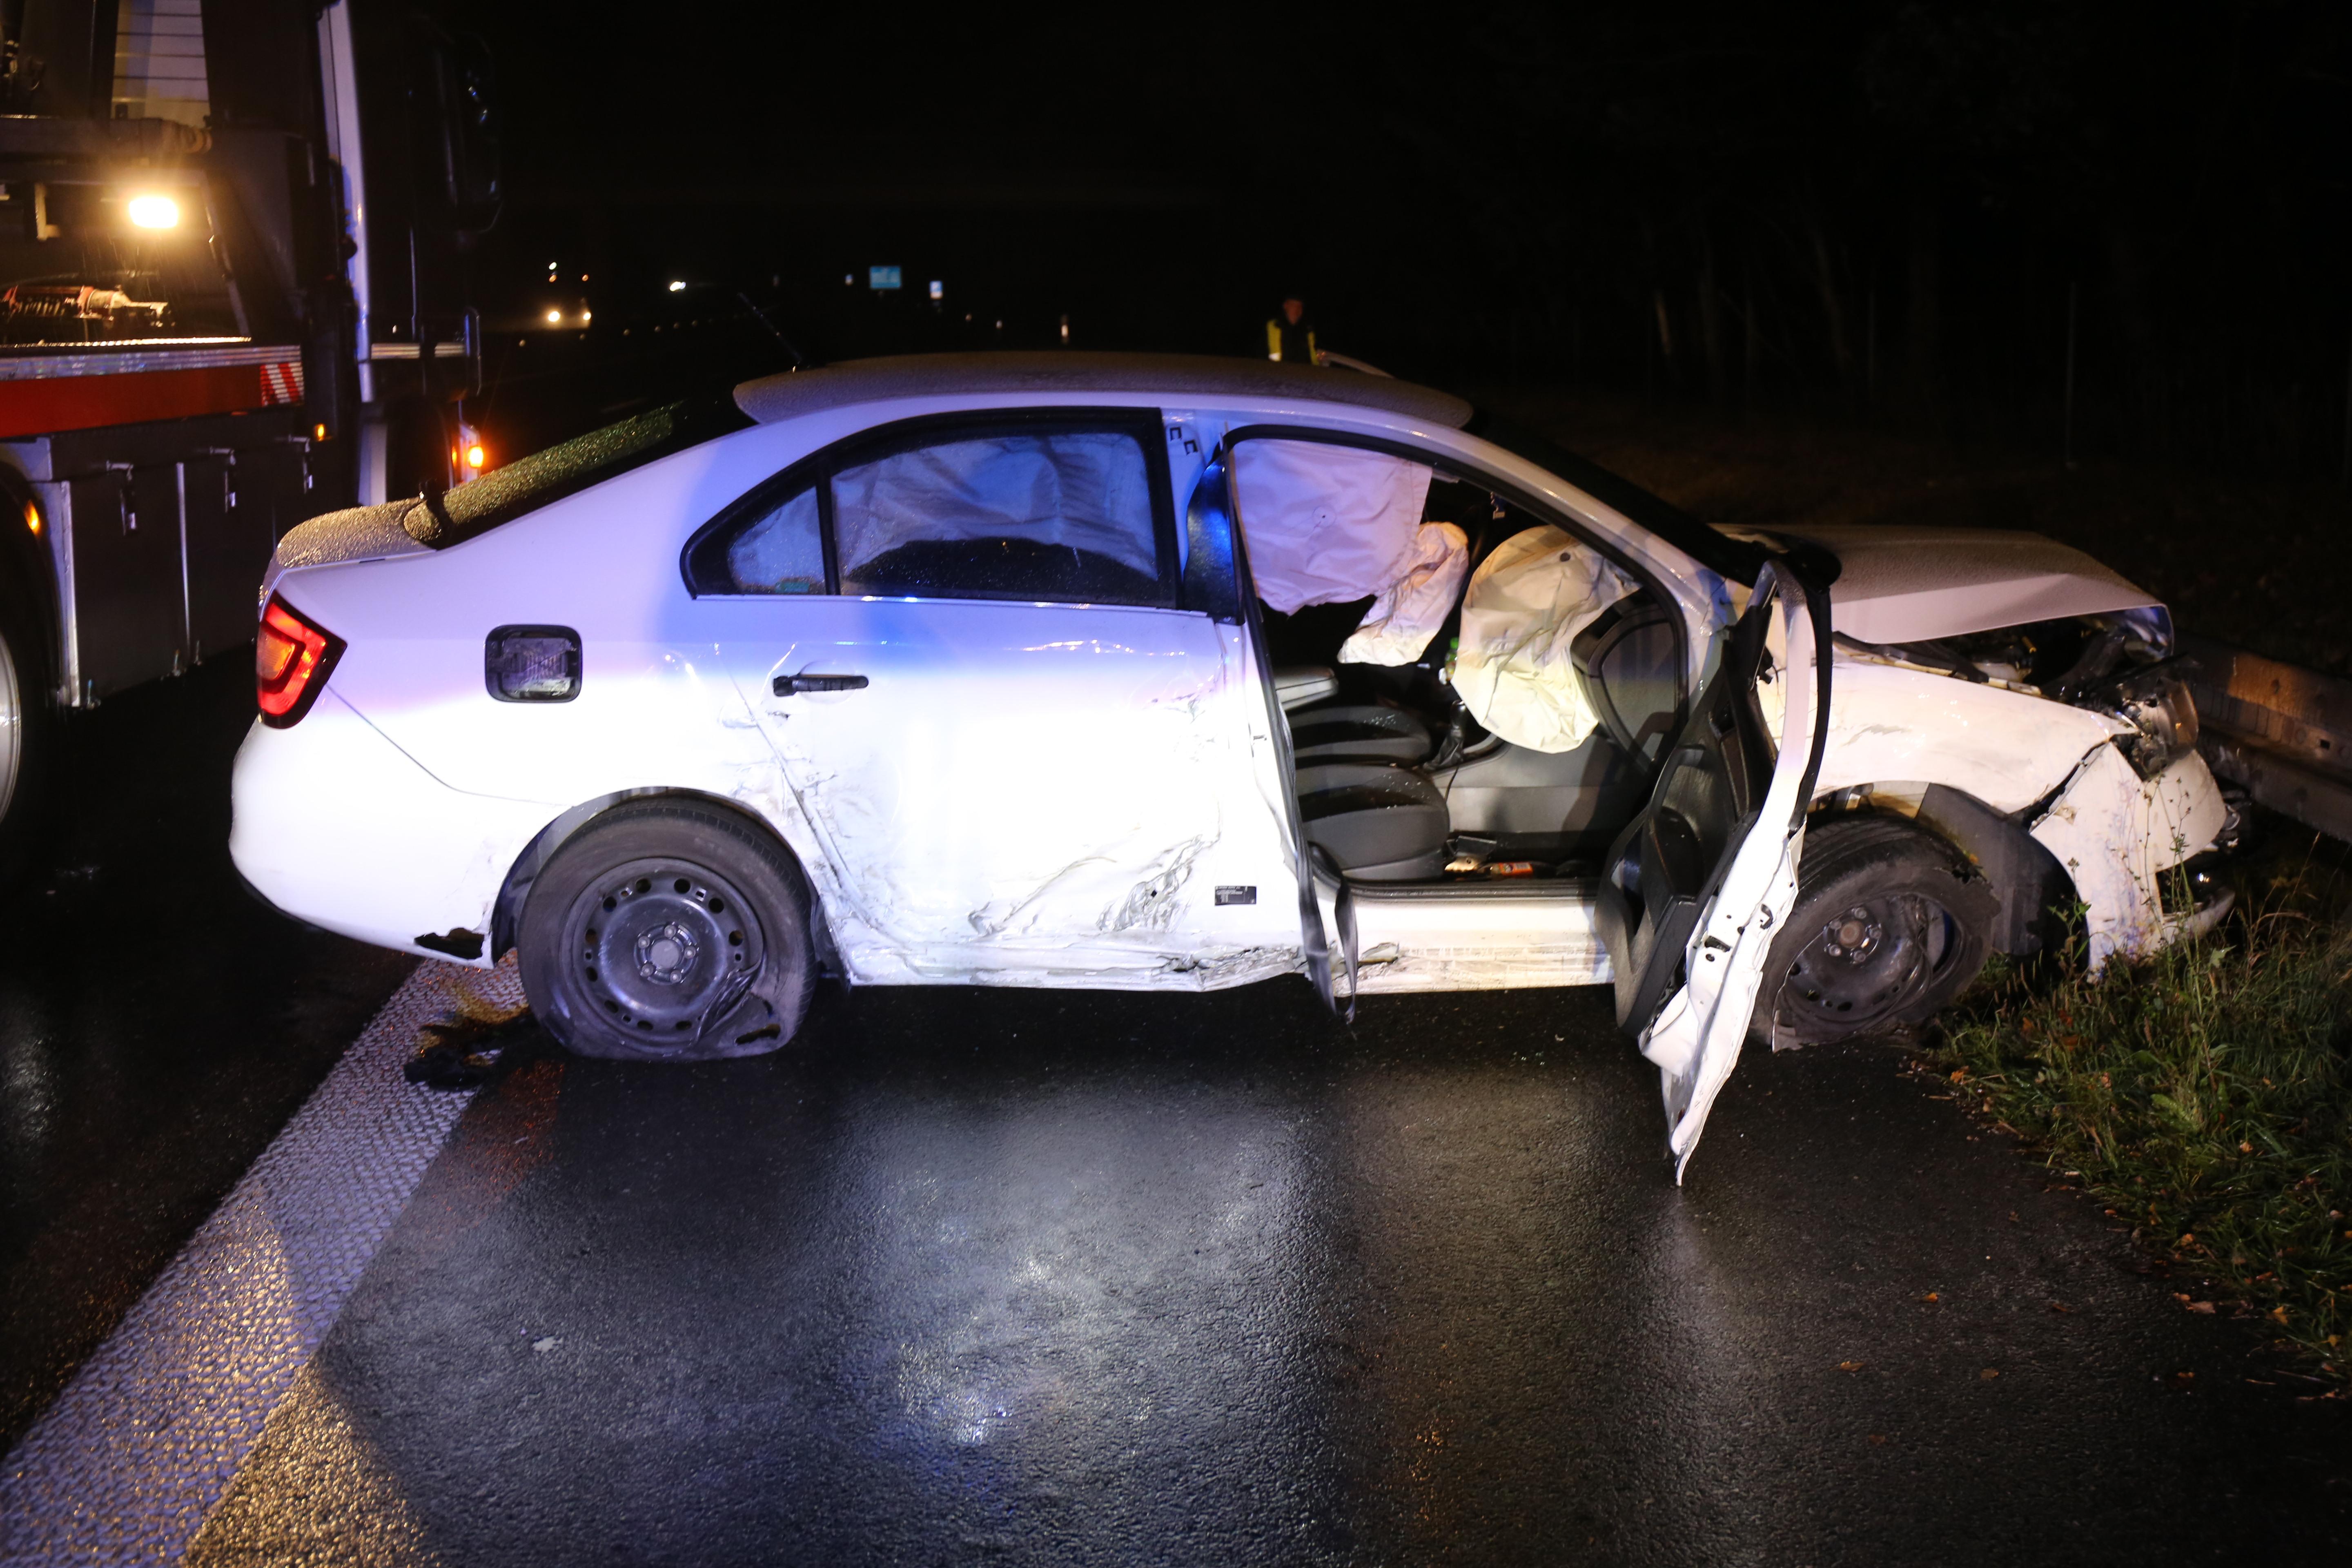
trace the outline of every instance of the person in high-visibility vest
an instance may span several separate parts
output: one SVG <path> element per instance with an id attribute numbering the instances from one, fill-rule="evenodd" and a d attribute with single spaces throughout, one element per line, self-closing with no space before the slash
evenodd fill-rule
<path id="1" fill-rule="evenodd" d="M 1278 314 L 1265 321 L 1267 358 L 1276 363 L 1321 366 L 1324 358 L 1316 344 L 1315 331 L 1307 319 L 1304 301 L 1294 295 L 1282 299 Z"/>

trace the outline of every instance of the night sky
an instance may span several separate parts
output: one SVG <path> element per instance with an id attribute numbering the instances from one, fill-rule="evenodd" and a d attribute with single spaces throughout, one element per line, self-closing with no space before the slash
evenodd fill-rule
<path id="1" fill-rule="evenodd" d="M 915 347 L 1049 344 L 1069 315 L 1073 345 L 1255 352 L 1275 298 L 1303 292 L 1327 344 L 1429 380 L 1573 380 L 1731 403 L 1870 407 L 1927 421 L 2041 419 L 2061 395 L 2071 299 L 2088 439 L 2112 447 L 2331 470 L 2341 455 L 2352 318 L 2345 149 L 2352 142 L 2352 6 L 2315 3 L 2179 6 L 2020 4 L 1419 7 L 1258 5 L 1227 15 L 1144 7 L 914 10 L 862 6 L 469 7 L 459 16 L 495 48 L 507 110 L 509 207 L 481 261 L 485 299 L 528 310 L 552 258 L 590 274 L 600 321 L 656 318 L 667 278 L 756 297 L 811 359 Z M 899 296 L 865 289 L 872 264 L 903 268 Z"/>

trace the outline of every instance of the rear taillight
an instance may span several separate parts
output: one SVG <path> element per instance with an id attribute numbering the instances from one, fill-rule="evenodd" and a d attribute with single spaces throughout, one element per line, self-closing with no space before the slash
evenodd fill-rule
<path id="1" fill-rule="evenodd" d="M 256 661 L 257 702 L 263 722 L 273 727 L 288 727 L 298 721 L 311 706 L 345 645 L 341 639 L 308 621 L 275 595 L 265 609 L 257 638 Z"/>

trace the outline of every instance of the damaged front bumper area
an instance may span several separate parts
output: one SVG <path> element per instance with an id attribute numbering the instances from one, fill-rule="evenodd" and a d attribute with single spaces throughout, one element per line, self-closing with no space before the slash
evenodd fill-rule
<path id="1" fill-rule="evenodd" d="M 2218 857 L 2236 842 L 2236 818 L 2198 750 L 2199 719 L 2166 611 L 2154 606 L 2001 628 L 1923 643 L 1877 646 L 1841 636 L 1841 658 L 1949 678 L 1982 689 L 2009 691 L 2096 717 L 2107 734 L 2021 819 L 2032 837 L 2050 850 L 2069 877 L 2084 910 L 2089 960 L 2095 971 L 2118 954 L 2129 958 L 2210 928 L 2229 908 L 2228 895 L 2211 877 Z"/>
<path id="2" fill-rule="evenodd" d="M 2229 836 L 2233 816 L 2202 757 L 2192 751 L 2171 761 L 2152 777 L 2141 778 L 2120 742 L 2097 747 L 2083 761 L 2029 832 L 2066 868 L 2084 906 L 2089 962 L 2095 972 L 2114 956 L 2138 957 L 2175 940 L 2208 930 L 2228 908 L 2214 899 L 2185 909 L 2167 908 L 2166 879 L 2193 860 L 2201 860 Z"/>
<path id="3" fill-rule="evenodd" d="M 509 867 L 558 808 L 454 791 L 428 773 L 330 689 L 299 725 L 282 730 L 256 723 L 237 752 L 233 775 L 232 859 L 247 885 L 276 908 L 300 921 L 373 944 L 487 968 L 497 960 L 487 940 L 493 902 Z"/>

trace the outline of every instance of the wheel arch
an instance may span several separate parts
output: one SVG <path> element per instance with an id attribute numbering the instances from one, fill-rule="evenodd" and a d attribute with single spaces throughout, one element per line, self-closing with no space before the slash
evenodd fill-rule
<path id="1" fill-rule="evenodd" d="M 1817 805 L 1815 817 L 1837 811 L 1840 796 L 1860 809 L 1903 817 L 1952 850 L 1963 869 L 1984 881 L 1994 895 L 1997 909 L 1988 940 L 1992 950 L 2016 957 L 2031 953 L 2063 942 L 2066 924 L 2061 910 L 2079 897 L 2073 879 L 2048 848 L 2032 837 L 2022 823 L 1963 790 L 1931 783 L 1922 792 L 1917 785 L 1864 785 L 1854 791 L 1842 790 Z"/>
<path id="2" fill-rule="evenodd" d="M 494 963 L 516 946 L 521 913 L 531 886 L 545 865 L 565 843 L 611 810 L 625 804 L 664 799 L 688 801 L 723 810 L 773 844 L 801 876 L 812 913 L 812 935 L 822 972 L 838 972 L 839 965 L 821 894 L 801 857 L 768 820 L 730 797 L 685 787 L 648 786 L 610 792 L 576 805 L 551 820 L 520 851 L 501 883 L 492 903 L 488 955 Z"/>

